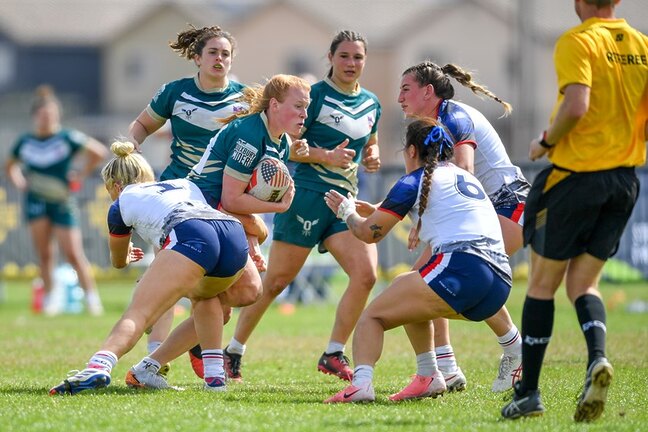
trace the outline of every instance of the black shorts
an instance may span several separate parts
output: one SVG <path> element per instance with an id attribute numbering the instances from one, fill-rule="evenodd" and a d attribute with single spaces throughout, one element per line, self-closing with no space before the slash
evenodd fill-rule
<path id="1" fill-rule="evenodd" d="M 525 221 L 523 229 L 525 246 L 530 245 L 535 252 L 546 258 L 557 260 L 565 260 L 587 253 L 601 260 L 606 260 L 616 253 L 621 236 L 631 214 L 639 193 L 639 183 L 634 168 L 618 168 L 604 171 L 577 173 L 554 166 L 550 166 L 539 173 L 534 181 L 527 199 L 524 215 Z"/>

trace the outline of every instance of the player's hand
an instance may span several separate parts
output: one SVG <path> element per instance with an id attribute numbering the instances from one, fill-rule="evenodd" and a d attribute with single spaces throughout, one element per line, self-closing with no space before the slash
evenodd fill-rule
<path id="1" fill-rule="evenodd" d="M 129 250 L 128 255 L 129 259 L 129 263 L 136 262 L 140 261 L 145 256 L 144 252 L 141 248 L 135 247 L 134 247 L 132 241 L 129 245 Z"/>
<path id="2" fill-rule="evenodd" d="M 309 155 L 309 146 L 306 139 L 299 139 L 292 142 L 292 146 L 291 148 L 295 155 L 301 158 L 310 156 Z"/>
<path id="3" fill-rule="evenodd" d="M 533 161 L 537 160 L 543 157 L 550 150 L 540 145 L 540 141 L 544 138 L 542 135 L 537 138 L 532 140 L 529 147 L 529 160 Z"/>
<path id="4" fill-rule="evenodd" d="M 249 255 L 254 263 L 259 273 L 263 272 L 267 270 L 267 264 L 263 255 L 261 251 L 258 239 L 256 236 L 247 236 L 248 243 L 249 249 Z"/>
<path id="5" fill-rule="evenodd" d="M 364 158 L 362 159 L 362 163 L 367 173 L 373 173 L 378 171 L 381 167 L 381 163 L 377 145 L 372 145 L 365 148 L 364 154 Z"/>
<path id="6" fill-rule="evenodd" d="M 284 194 L 281 200 L 276 204 L 279 204 L 279 209 L 275 213 L 282 213 L 288 210 L 292 203 L 295 193 L 295 189 L 293 180 L 288 189 Z"/>
<path id="7" fill-rule="evenodd" d="M 355 150 L 346 148 L 349 143 L 349 139 L 347 138 L 334 149 L 328 152 L 330 159 L 329 164 L 336 167 L 345 168 L 349 168 L 353 162 L 356 152 Z"/>
<path id="8" fill-rule="evenodd" d="M 377 206 L 368 202 L 361 200 L 355 200 L 356 208 L 356 212 L 361 216 L 366 218 L 376 211 L 377 207 Z"/>
<path id="9" fill-rule="evenodd" d="M 223 325 L 227 324 L 230 320 L 232 315 L 232 307 L 228 305 L 221 303 L 221 307 L 223 312 Z"/>
<path id="10" fill-rule="evenodd" d="M 346 221 L 348 217 L 355 213 L 355 207 L 356 209 L 355 201 L 350 192 L 348 194 L 346 198 L 335 190 L 329 190 L 329 192 L 326 192 L 324 198 L 327 205 L 341 220 Z"/>
<path id="11" fill-rule="evenodd" d="M 411 227 L 408 237 L 408 251 L 412 251 L 418 247 L 420 241 L 419 239 L 418 232 L 415 225 Z"/>

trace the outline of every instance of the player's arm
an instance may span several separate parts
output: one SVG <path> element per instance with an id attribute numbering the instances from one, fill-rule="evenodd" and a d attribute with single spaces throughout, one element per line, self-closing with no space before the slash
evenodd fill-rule
<path id="1" fill-rule="evenodd" d="M 295 162 L 306 163 L 318 163 L 341 168 L 348 168 L 351 164 L 356 153 L 355 150 L 346 148 L 349 143 L 349 139 L 346 139 L 331 150 L 319 147 L 309 146 L 307 154 L 299 154 L 296 152 L 291 152 L 290 159 Z"/>
<path id="2" fill-rule="evenodd" d="M 137 151 L 140 151 L 140 145 L 147 137 L 155 132 L 164 125 L 165 121 L 153 118 L 147 111 L 145 108 L 134 121 L 130 125 L 128 131 L 128 140 L 134 144 Z"/>
<path id="3" fill-rule="evenodd" d="M 84 146 L 84 153 L 86 157 L 86 162 L 82 172 L 80 174 L 81 178 L 78 180 L 82 181 L 90 175 L 108 155 L 108 152 L 105 146 L 95 138 L 89 137 Z"/>
<path id="4" fill-rule="evenodd" d="M 248 235 L 257 237 L 259 244 L 263 244 L 267 238 L 269 231 L 265 223 L 261 217 L 255 214 L 250 214 L 246 215 L 227 212 L 225 209 L 220 209 L 225 213 L 230 215 L 236 218 L 240 221 L 243 226 L 244 230 Z"/>
<path id="5" fill-rule="evenodd" d="M 473 174 L 474 174 L 474 156 L 475 150 L 473 142 L 463 142 L 455 145 L 454 150 L 454 163 L 459 167 Z"/>
<path id="6" fill-rule="evenodd" d="M 555 118 L 544 134 L 531 142 L 529 152 L 529 157 L 532 161 L 541 157 L 546 153 L 558 142 L 573 129 L 580 119 L 585 116 L 589 108 L 590 92 L 590 87 L 582 84 L 569 84 L 564 89 L 564 98 L 557 111 Z"/>
<path id="7" fill-rule="evenodd" d="M 384 238 L 387 234 L 400 220 L 396 215 L 382 211 L 375 211 L 366 218 L 359 215 L 356 211 L 356 205 L 353 198 L 346 197 L 333 190 L 331 190 L 325 194 L 325 201 L 327 205 L 338 217 L 346 222 L 351 232 L 359 239 L 366 243 L 376 243 Z"/>
<path id="8" fill-rule="evenodd" d="M 6 174 L 11 183 L 19 190 L 22 192 L 27 189 L 27 181 L 20 166 L 20 164 L 18 160 L 10 156 L 5 165 Z"/>
<path id="9" fill-rule="evenodd" d="M 355 199 L 356 209 L 356 213 L 363 217 L 368 217 L 372 214 L 379 208 L 380 204 L 373 204 L 366 201 Z"/>
<path id="10" fill-rule="evenodd" d="M 253 196 L 245 192 L 249 182 L 243 181 L 224 173 L 223 180 L 221 202 L 222 207 L 228 212 L 239 214 L 268 213 L 281 213 L 287 210 L 292 202 L 294 195 L 294 186 L 292 183 L 282 198 L 280 202 L 268 202 L 260 200 Z"/>
<path id="11" fill-rule="evenodd" d="M 144 255 L 143 250 L 134 246 L 131 242 L 131 234 L 118 236 L 110 235 L 109 240 L 109 244 L 111 263 L 115 268 L 125 268 L 129 263 L 138 261 L 142 259 Z"/>

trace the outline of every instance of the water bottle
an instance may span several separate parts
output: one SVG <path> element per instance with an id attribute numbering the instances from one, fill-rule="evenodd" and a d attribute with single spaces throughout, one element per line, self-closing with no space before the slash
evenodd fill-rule
<path id="1" fill-rule="evenodd" d="M 77 314 L 82 312 L 84 308 L 83 302 L 84 296 L 83 290 L 79 285 L 77 273 L 69 264 L 63 264 L 56 269 L 54 273 L 54 290 L 56 293 L 56 300 L 60 302 L 61 310 L 65 313 Z"/>
<path id="2" fill-rule="evenodd" d="M 38 314 L 43 313 L 43 306 L 45 294 L 44 284 L 41 278 L 36 278 L 32 280 L 31 298 L 31 308 L 33 313 Z"/>

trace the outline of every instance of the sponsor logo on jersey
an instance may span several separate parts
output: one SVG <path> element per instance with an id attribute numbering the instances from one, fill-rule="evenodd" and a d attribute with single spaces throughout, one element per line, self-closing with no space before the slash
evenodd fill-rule
<path id="1" fill-rule="evenodd" d="M 340 124 L 341 121 L 344 116 L 344 115 L 335 113 L 337 114 L 330 114 L 331 117 L 334 121 L 336 125 Z"/>
<path id="2" fill-rule="evenodd" d="M 189 109 L 185 109 L 183 108 L 182 110 L 187 118 L 190 119 L 192 115 L 198 108 Z"/>
<path id="3" fill-rule="evenodd" d="M 233 160 L 246 167 L 251 167 L 258 152 L 258 149 L 249 143 L 239 138 L 236 143 L 232 156 Z"/>
<path id="4" fill-rule="evenodd" d="M 306 237 L 309 237 L 312 233 L 312 227 L 318 224 L 319 220 L 320 219 L 311 220 L 306 220 L 302 217 L 298 215 L 296 215 L 297 220 L 302 224 L 302 235 Z"/>

